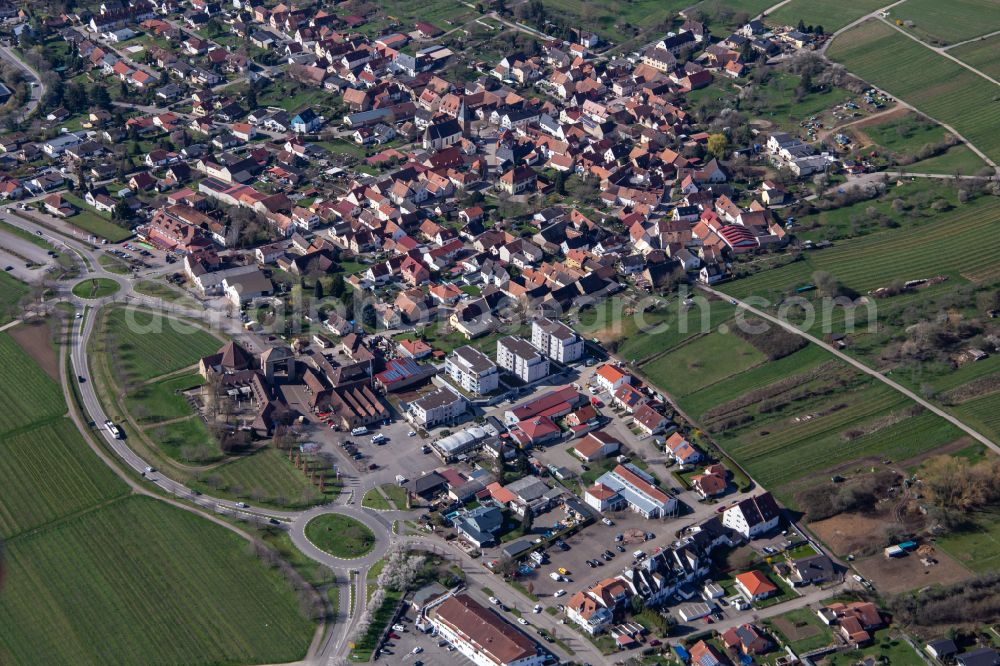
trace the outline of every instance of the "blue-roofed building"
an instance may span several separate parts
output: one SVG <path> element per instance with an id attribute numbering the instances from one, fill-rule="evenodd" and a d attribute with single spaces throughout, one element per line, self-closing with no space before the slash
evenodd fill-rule
<path id="1" fill-rule="evenodd" d="M 499 508 L 491 506 L 480 506 L 454 519 L 453 523 L 457 531 L 469 541 L 478 547 L 493 545 L 496 541 L 495 534 L 501 530 L 504 521 L 503 513 Z"/>

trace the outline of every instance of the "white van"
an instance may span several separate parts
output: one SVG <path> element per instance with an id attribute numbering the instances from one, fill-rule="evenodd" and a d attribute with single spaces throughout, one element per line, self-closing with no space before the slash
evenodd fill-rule
<path id="1" fill-rule="evenodd" d="M 363 435 L 368 433 L 368 429 L 364 425 L 359 427 L 355 428 L 351 431 L 352 436 L 358 436 Z"/>
<path id="2" fill-rule="evenodd" d="M 380 444 L 387 439 L 385 435 L 380 433 L 378 433 L 372 436 L 371 441 L 374 444 Z"/>

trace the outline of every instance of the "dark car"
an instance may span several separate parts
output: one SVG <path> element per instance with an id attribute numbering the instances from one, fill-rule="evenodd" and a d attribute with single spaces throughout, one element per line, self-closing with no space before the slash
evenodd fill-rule
<path id="1" fill-rule="evenodd" d="M 369 470 L 374 470 L 378 469 L 379 465 L 375 463 L 371 463 L 368 467 Z"/>

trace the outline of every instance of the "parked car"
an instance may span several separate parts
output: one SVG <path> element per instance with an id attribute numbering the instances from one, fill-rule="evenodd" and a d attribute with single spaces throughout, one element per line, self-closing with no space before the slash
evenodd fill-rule
<path id="1" fill-rule="evenodd" d="M 600 521 L 604 524 L 608 526 L 613 526 L 614 524 L 612 520 L 606 517 L 605 517 Z"/>

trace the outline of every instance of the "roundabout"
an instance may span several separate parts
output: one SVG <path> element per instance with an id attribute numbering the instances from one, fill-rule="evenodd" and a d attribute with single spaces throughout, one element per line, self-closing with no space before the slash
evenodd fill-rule
<path id="1" fill-rule="evenodd" d="M 362 522 L 349 516 L 337 513 L 324 513 L 306 522 L 304 529 L 305 537 L 318 549 L 336 558 L 346 560 L 360 559 L 372 552 L 377 541 L 374 531 Z"/>
<path id="2" fill-rule="evenodd" d="M 94 300 L 104 298 L 112 295 L 116 293 L 120 290 L 120 286 L 118 282 L 112 279 L 99 277 L 86 279 L 79 282 L 72 287 L 72 294 L 78 298 L 88 300 Z"/>

